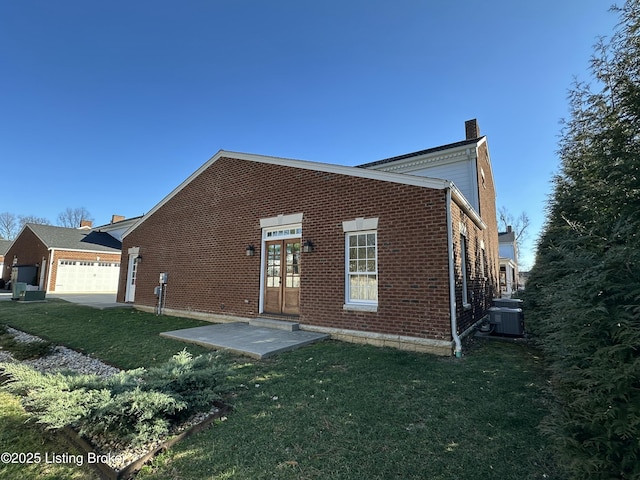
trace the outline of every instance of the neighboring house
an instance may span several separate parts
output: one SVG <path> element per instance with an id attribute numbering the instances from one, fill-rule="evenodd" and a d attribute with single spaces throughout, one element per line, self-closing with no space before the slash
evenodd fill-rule
<path id="1" fill-rule="evenodd" d="M 134 217 L 126 220 L 124 216 L 116 215 L 112 215 L 111 223 L 97 227 L 93 228 L 94 231 L 107 233 L 116 239 L 121 242 L 124 234 L 128 229 L 138 221 L 142 217 Z"/>
<path id="2" fill-rule="evenodd" d="M 165 313 L 222 321 L 245 321 L 260 316 L 297 321 L 302 329 L 330 333 L 334 338 L 448 355 L 461 352 L 460 338 L 487 315 L 493 297 L 498 294 L 498 249 L 494 183 L 486 138 L 480 137 L 475 120 L 467 122 L 467 140 L 356 167 L 219 151 L 126 232 L 123 238 L 122 263 L 118 300 L 130 302 L 142 310 L 155 310 L 159 301 L 156 287 L 162 285 L 161 305 Z"/>
<path id="3" fill-rule="evenodd" d="M 4 260 L 7 252 L 13 241 L 9 240 L 0 239 L 0 272 L 2 272 L 4 268 Z M 4 287 L 4 283 L 0 282 L 1 283 L 0 288 Z"/>
<path id="4" fill-rule="evenodd" d="M 4 260 L 7 252 L 13 241 L 9 240 L 0 239 L 0 268 L 3 266 Z"/>
<path id="5" fill-rule="evenodd" d="M 5 265 L 2 271 L 2 277 L 6 283 L 10 280 L 24 282 L 49 292 L 98 293 L 113 293 L 117 292 L 121 251 L 121 242 L 108 233 L 92 230 L 89 222 L 83 222 L 83 226 L 78 229 L 36 224 L 26 224 L 22 229 L 7 251 Z"/>
<path id="6" fill-rule="evenodd" d="M 500 290 L 502 295 L 508 297 L 518 290 L 519 286 L 518 255 L 517 243 L 515 233 L 510 225 L 505 232 L 499 232 L 498 236 L 499 244 L 500 280 Z"/>

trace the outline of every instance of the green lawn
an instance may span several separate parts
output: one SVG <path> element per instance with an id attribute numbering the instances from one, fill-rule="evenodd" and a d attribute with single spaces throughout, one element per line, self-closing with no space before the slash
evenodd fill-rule
<path id="1" fill-rule="evenodd" d="M 139 474 L 141 479 L 453 479 L 561 479 L 551 459 L 552 454 L 536 427 L 546 412 L 544 393 L 546 378 L 537 352 L 526 346 L 500 342 L 475 340 L 462 360 L 328 341 L 262 361 L 230 356 L 233 367 L 231 382 L 237 392 L 228 400 L 235 408 L 228 419 L 170 449 Z M 131 310 L 99 311 L 58 302 L 28 305 L 3 302 L 0 306 L 0 322 L 85 351 L 121 367 L 147 366 L 167 359 L 185 345 L 156 335 L 161 331 L 202 325 L 200 321 L 155 316 Z M 3 412 L 0 431 L 17 428 L 5 424 Z M 25 470 L 23 478 L 41 478 Z M 198 354 L 204 349 L 189 346 L 191 353 Z M 71 474 L 61 473 L 57 478 L 74 478 Z"/>

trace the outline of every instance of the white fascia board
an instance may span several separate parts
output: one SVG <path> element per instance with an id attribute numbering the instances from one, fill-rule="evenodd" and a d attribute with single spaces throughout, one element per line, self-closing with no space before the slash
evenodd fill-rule
<path id="1" fill-rule="evenodd" d="M 499 264 L 504 265 L 509 265 L 513 267 L 514 269 L 518 266 L 517 265 L 513 259 L 505 257 L 499 257 Z"/>
<path id="2" fill-rule="evenodd" d="M 388 172 L 399 172 L 415 170 L 424 167 L 429 167 L 435 165 L 443 165 L 458 162 L 461 160 L 469 160 L 477 158 L 477 147 L 486 140 L 483 138 L 475 144 L 464 145 L 413 156 L 375 166 L 368 168 Z"/>
<path id="3" fill-rule="evenodd" d="M 494 189 L 497 197 L 497 192 L 495 180 L 494 178 L 492 164 L 490 156 L 490 152 L 487 144 L 487 157 L 490 170 L 491 180 L 492 184 L 494 185 Z M 484 137 L 477 143 L 476 148 L 476 159 L 478 156 L 477 151 L 479 146 L 487 143 L 486 137 Z M 486 171 L 485 174 L 486 176 Z"/>
<path id="4" fill-rule="evenodd" d="M 123 220 L 118 222 L 112 223 L 107 224 L 92 228 L 92 231 L 103 232 L 109 233 L 111 231 L 124 228 L 132 225 L 136 223 L 139 218 L 137 217 Z"/>
<path id="5" fill-rule="evenodd" d="M 133 225 L 123 234 L 123 239 L 128 235 L 196 178 L 220 158 L 229 158 L 260 163 L 270 164 L 315 171 L 377 180 L 440 190 L 446 189 L 450 185 L 446 180 L 426 177 L 415 176 L 398 173 L 393 173 L 363 168 L 324 163 L 267 156 L 220 150 L 171 192 Z"/>
<path id="6" fill-rule="evenodd" d="M 290 159 L 233 152 L 220 151 L 216 156 L 219 158 L 224 157 L 290 167 L 362 178 L 365 178 L 390 182 L 435 189 L 445 189 L 447 185 L 445 180 L 427 177 L 418 177 L 401 174 L 378 171 L 357 167 L 317 162 Z"/>
<path id="7" fill-rule="evenodd" d="M 121 254 L 121 250 L 116 250 L 112 252 L 106 251 L 90 250 L 70 248 L 60 247 L 50 247 L 51 250 L 55 250 L 59 252 L 61 251 L 76 252 L 86 253 L 105 254 Z"/>
<path id="8" fill-rule="evenodd" d="M 462 193 L 455 185 L 453 182 L 448 182 L 451 189 L 452 195 L 453 200 L 464 212 L 474 223 L 477 227 L 483 230 L 487 229 L 487 226 L 478 213 Z"/>

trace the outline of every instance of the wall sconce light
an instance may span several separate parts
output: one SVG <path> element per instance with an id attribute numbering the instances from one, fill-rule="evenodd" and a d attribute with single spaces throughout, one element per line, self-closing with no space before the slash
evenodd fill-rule
<path id="1" fill-rule="evenodd" d="M 138 264 L 142 262 L 143 257 L 139 255 L 135 258 L 135 263 Z"/>
<path id="2" fill-rule="evenodd" d="M 254 256 L 255 254 L 255 249 L 253 245 L 248 245 L 246 248 L 246 256 Z"/>
<path id="3" fill-rule="evenodd" d="M 309 240 L 307 240 L 303 243 L 302 250 L 305 253 L 312 253 L 314 250 L 314 243 Z"/>

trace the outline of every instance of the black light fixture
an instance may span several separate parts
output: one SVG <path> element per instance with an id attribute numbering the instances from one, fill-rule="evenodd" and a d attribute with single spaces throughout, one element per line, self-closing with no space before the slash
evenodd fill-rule
<path id="1" fill-rule="evenodd" d="M 138 264 L 142 262 L 142 258 L 144 258 L 140 255 L 138 255 L 135 259 L 135 263 Z"/>
<path id="2" fill-rule="evenodd" d="M 304 244 L 303 242 L 302 251 L 305 253 L 312 253 L 314 250 L 314 243 L 309 240 L 305 240 Z"/>
<path id="3" fill-rule="evenodd" d="M 246 256 L 254 256 L 255 254 L 255 249 L 253 245 L 248 245 L 246 248 Z"/>

